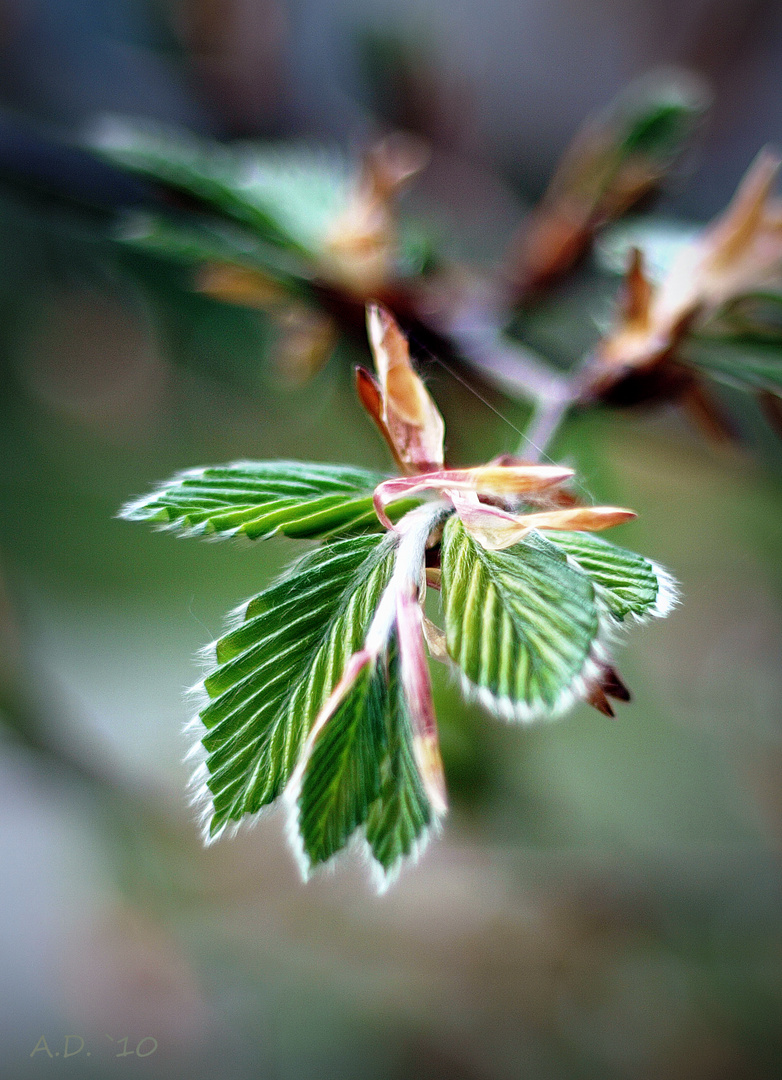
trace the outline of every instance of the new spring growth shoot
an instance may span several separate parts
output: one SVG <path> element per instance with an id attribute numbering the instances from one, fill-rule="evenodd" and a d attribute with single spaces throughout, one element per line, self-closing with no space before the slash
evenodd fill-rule
<path id="1" fill-rule="evenodd" d="M 620 630 L 633 621 L 667 614 L 675 601 L 675 583 L 659 566 L 594 534 L 634 518 L 631 509 L 580 505 L 566 486 L 573 470 L 505 457 L 474 467 L 449 467 L 444 459 L 444 420 L 411 362 L 406 338 L 390 313 L 373 303 L 366 314 L 375 373 L 357 370 L 358 396 L 389 446 L 400 475 L 384 477 L 356 467 L 286 461 L 248 462 L 188 470 L 122 510 L 123 517 L 194 535 L 262 538 L 277 534 L 317 541 L 281 578 L 235 612 L 226 635 L 205 650 L 209 670 L 200 687 L 202 704 L 194 721 L 194 791 L 208 842 L 281 799 L 287 807 L 292 844 L 305 877 L 353 844 L 366 852 L 379 888 L 387 887 L 404 862 L 415 858 L 446 815 L 447 797 L 427 655 L 454 667 L 466 693 L 509 722 L 556 717 L 580 699 L 613 716 L 611 700 L 628 701 L 630 695 L 613 666 L 612 651 Z M 442 626 L 432 624 L 422 609 L 428 587 L 440 591 Z"/>

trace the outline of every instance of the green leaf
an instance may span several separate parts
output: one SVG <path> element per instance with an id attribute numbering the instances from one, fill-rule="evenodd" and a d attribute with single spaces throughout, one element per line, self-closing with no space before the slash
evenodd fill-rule
<path id="1" fill-rule="evenodd" d="M 242 534 L 252 539 L 264 538 L 279 532 L 289 537 L 308 538 L 357 531 L 383 531 L 372 503 L 373 490 L 384 477 L 362 468 L 287 461 L 248 462 L 182 471 L 148 496 L 127 505 L 120 514 L 127 520 L 145 520 L 187 535 L 226 537 Z"/>
<path id="2" fill-rule="evenodd" d="M 346 205 L 353 180 L 352 171 L 346 159 L 334 151 L 302 145 L 268 144 L 241 144 L 230 146 L 203 140 L 184 130 L 114 118 L 104 123 L 91 140 L 93 148 L 119 165 L 188 193 L 235 220 L 247 225 L 271 242 L 310 255 L 319 251 L 328 226 Z"/>
<path id="3" fill-rule="evenodd" d="M 404 858 L 416 854 L 434 817 L 415 763 L 410 718 L 399 678 L 399 663 L 396 641 L 390 641 L 387 654 L 375 664 L 364 668 L 350 691 L 323 728 L 314 743 L 302 775 L 299 790 L 295 793 L 296 833 L 306 874 L 316 864 L 327 862 L 345 846 L 357 829 L 365 825 L 365 837 L 374 860 L 381 889 L 389 884 Z"/>
<path id="4" fill-rule="evenodd" d="M 733 335 L 749 341 L 758 341 L 782 347 L 782 293 L 766 291 L 756 291 L 731 298 L 714 317 L 714 322 L 725 327 L 728 335 Z"/>
<path id="5" fill-rule="evenodd" d="M 447 652 L 461 669 L 467 684 L 489 708 L 512 720 L 559 714 L 572 702 L 596 648 L 600 622 L 591 578 L 568 562 L 564 552 L 535 533 L 507 550 L 487 551 L 472 539 L 455 516 L 447 521 L 442 540 L 442 599 L 444 607 Z"/>
<path id="6" fill-rule="evenodd" d="M 309 295 L 308 280 L 312 275 L 311 264 L 295 255 L 265 242 L 249 231 L 218 219 L 214 221 L 202 220 L 191 215 L 186 218 L 132 212 L 122 219 L 115 233 L 116 239 L 123 245 L 188 266 L 214 262 L 239 266 L 271 276 L 279 286 L 295 295 Z"/>
<path id="7" fill-rule="evenodd" d="M 313 721 L 340 678 L 348 658 L 360 648 L 378 602 L 393 569 L 395 543 L 391 536 L 367 535 L 327 543 L 304 555 L 279 582 L 252 599 L 242 611 L 240 624 L 209 649 L 217 665 L 202 684 L 211 700 L 199 714 L 205 730 L 200 741 L 208 756 L 195 783 L 203 783 L 197 797 L 205 802 L 210 835 L 217 835 L 229 821 L 236 821 L 275 800 L 289 780 Z"/>
<path id="8" fill-rule="evenodd" d="M 754 336 L 738 337 L 694 335 L 686 339 L 676 358 L 704 372 L 716 380 L 752 392 L 763 390 L 782 397 L 782 341 L 763 341 Z"/>
<path id="9" fill-rule="evenodd" d="M 624 118 L 624 129 L 619 147 L 619 153 L 626 157 L 641 155 L 652 159 L 665 166 L 679 155 L 691 137 L 695 127 L 703 116 L 704 102 L 702 98 L 686 93 L 682 86 L 670 85 L 662 88 L 658 96 L 651 96 L 645 101 L 639 101 L 636 110 L 629 110 Z"/>
<path id="10" fill-rule="evenodd" d="M 306 764 L 297 801 L 297 827 L 307 868 L 327 861 L 343 848 L 356 829 L 366 821 L 370 806 L 380 793 L 380 761 L 383 754 L 385 737 L 384 713 L 388 712 L 388 685 L 380 662 L 364 668 L 347 694 L 316 739 Z"/>
<path id="11" fill-rule="evenodd" d="M 615 620 L 622 622 L 629 614 L 641 620 L 645 616 L 665 616 L 676 601 L 676 589 L 672 579 L 666 571 L 642 556 L 615 545 L 590 533 L 568 531 L 546 530 L 546 538 L 564 551 L 590 578 L 595 588 L 597 598 Z"/>
<path id="12" fill-rule="evenodd" d="M 380 794 L 370 808 L 366 822 L 366 838 L 374 858 L 382 869 L 381 885 L 386 885 L 392 879 L 403 859 L 413 856 L 420 847 L 434 819 L 431 807 L 423 786 L 414 757 L 412 726 L 399 682 L 398 661 L 393 643 L 388 662 L 388 688 L 384 718 L 386 750 L 380 765 Z"/>
<path id="13" fill-rule="evenodd" d="M 604 114 L 605 131 L 612 136 L 617 169 L 636 169 L 644 164 L 661 174 L 671 167 L 688 145 L 710 102 L 710 94 L 705 83 L 693 75 L 667 71 L 641 77 L 623 91 Z"/>

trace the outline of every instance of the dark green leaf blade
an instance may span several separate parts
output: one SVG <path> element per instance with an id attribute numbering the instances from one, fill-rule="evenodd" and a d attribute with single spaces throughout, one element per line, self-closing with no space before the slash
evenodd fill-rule
<path id="1" fill-rule="evenodd" d="M 305 878 L 314 867 L 332 859 L 362 826 L 373 861 L 376 885 L 382 892 L 395 877 L 403 860 L 417 855 L 436 818 L 428 799 L 414 757 L 412 727 L 401 683 L 396 642 L 392 638 L 386 655 L 362 669 L 354 684 L 313 741 L 307 760 L 300 762 L 289 790 L 294 816 L 291 832 Z"/>
<path id="2" fill-rule="evenodd" d="M 474 692 L 487 707 L 509 719 L 525 720 L 562 713 L 582 688 L 599 645 L 600 622 L 593 584 L 587 575 L 569 563 L 563 551 L 534 533 L 517 545 L 502 551 L 487 551 L 470 537 L 457 517 L 450 518 L 445 527 L 442 545 L 442 596 L 448 653 L 461 670 L 467 691 Z"/>
<path id="3" fill-rule="evenodd" d="M 380 767 L 380 788 L 378 797 L 370 808 L 366 821 L 366 839 L 379 870 L 378 884 L 382 890 L 390 884 L 404 859 L 415 857 L 420 850 L 436 819 L 425 791 L 414 756 L 412 727 L 399 681 L 399 665 L 395 646 L 392 642 L 388 660 L 388 690 L 385 700 L 384 724 L 385 728 L 385 752 Z"/>
<path id="4" fill-rule="evenodd" d="M 278 533 L 297 538 L 319 537 L 357 531 L 383 531 L 372 504 L 373 490 L 384 477 L 361 468 L 286 461 L 262 462 L 245 461 L 222 466 L 193 469 L 179 473 L 148 496 L 128 504 L 119 515 L 128 520 L 145 520 L 182 534 L 213 538 L 244 535 L 252 539 L 264 538 Z"/>
<path id="5" fill-rule="evenodd" d="M 199 714 L 200 745 L 207 754 L 194 782 L 212 837 L 228 824 L 274 801 L 289 780 L 311 726 L 340 677 L 348 658 L 360 647 L 377 604 L 394 566 L 395 542 L 390 535 L 369 534 L 326 543 L 301 557 L 279 582 L 258 595 L 245 607 L 239 624 L 209 650 L 217 665 L 202 685 L 211 700 Z"/>
<path id="6" fill-rule="evenodd" d="M 306 763 L 296 799 L 297 829 L 306 875 L 312 867 L 327 862 L 344 847 L 357 828 L 366 821 L 370 807 L 380 792 L 380 763 L 384 749 L 385 734 L 383 721 L 386 710 L 387 686 L 381 663 L 366 666 L 315 740 Z"/>
<path id="7" fill-rule="evenodd" d="M 662 568 L 638 554 L 613 544 L 591 533 L 553 530 L 547 531 L 546 538 L 564 551 L 592 580 L 598 600 L 616 621 L 622 622 L 629 614 L 640 620 L 647 616 L 666 616 L 676 602 L 677 590 L 672 577 Z"/>

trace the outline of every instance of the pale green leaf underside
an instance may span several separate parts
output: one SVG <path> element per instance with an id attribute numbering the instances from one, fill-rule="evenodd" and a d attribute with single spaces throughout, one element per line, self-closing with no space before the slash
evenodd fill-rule
<path id="1" fill-rule="evenodd" d="M 223 466 L 188 470 L 178 474 L 150 495 L 126 506 L 121 515 L 129 520 L 146 520 L 181 533 L 215 537 L 241 534 L 255 540 L 278 533 L 297 538 L 309 538 L 347 532 L 383 530 L 372 504 L 373 489 L 384 477 L 360 468 L 285 461 L 269 462 L 239 462 Z"/>
<path id="2" fill-rule="evenodd" d="M 471 538 L 457 518 L 451 517 L 446 524 L 442 544 L 442 596 L 448 652 L 480 699 L 489 707 L 509 718 L 523 719 L 556 714 L 570 703 L 591 654 L 600 627 L 594 588 L 588 576 L 568 563 L 563 551 L 536 534 L 503 551 L 488 552 Z"/>
<path id="3" fill-rule="evenodd" d="M 392 571 L 395 546 L 390 536 L 367 535 L 326 543 L 303 556 L 280 581 L 254 598 L 248 605 L 241 624 L 215 644 L 217 667 L 203 682 L 211 701 L 199 715 L 207 730 L 201 741 L 207 753 L 207 785 L 212 805 L 211 834 L 217 833 L 227 821 L 236 821 L 276 799 L 290 777 L 312 723 L 340 677 L 349 656 L 360 647 L 377 604 Z"/>
<path id="4" fill-rule="evenodd" d="M 640 618 L 648 614 L 654 614 L 660 594 L 658 571 L 650 561 L 641 556 L 586 532 L 546 530 L 546 538 L 566 552 L 592 580 L 598 598 L 616 620 L 621 622 L 630 614 Z"/>
<path id="5" fill-rule="evenodd" d="M 432 821 L 431 809 L 414 760 L 410 721 L 399 681 L 396 647 L 392 642 L 387 658 L 382 658 L 374 668 L 366 668 L 344 702 L 327 723 L 313 748 L 303 777 L 298 803 L 298 829 L 303 851 L 310 865 L 326 862 L 341 849 L 361 825 L 371 852 L 387 878 L 404 858 L 410 856 Z"/>
<path id="6" fill-rule="evenodd" d="M 341 155 L 328 149 L 286 144 L 242 144 L 229 146 L 200 139 L 183 130 L 118 119 L 105 122 L 92 140 L 94 147 L 119 165 L 186 192 L 248 226 L 273 243 L 304 252 L 317 252 L 332 220 L 345 208 L 352 181 L 350 166 Z"/>

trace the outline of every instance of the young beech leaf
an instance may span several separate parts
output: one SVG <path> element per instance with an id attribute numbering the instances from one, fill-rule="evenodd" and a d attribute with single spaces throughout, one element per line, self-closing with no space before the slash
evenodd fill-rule
<path id="1" fill-rule="evenodd" d="M 393 877 L 402 860 L 419 850 L 435 818 L 414 758 L 412 725 L 399 680 L 399 665 L 396 644 L 391 641 L 386 672 L 387 686 L 383 712 L 385 751 L 380 763 L 380 789 L 378 797 L 369 809 L 366 821 L 366 838 L 374 858 L 382 869 L 384 884 Z"/>
<path id="2" fill-rule="evenodd" d="M 111 117 L 102 123 L 91 139 L 92 148 L 123 167 L 187 193 L 281 247 L 307 254 L 320 251 L 332 221 L 347 205 L 353 179 L 350 163 L 339 152 L 297 144 L 251 144 L 227 146 L 215 141 L 202 140 L 185 130 Z"/>
<path id="3" fill-rule="evenodd" d="M 404 858 L 418 850 L 435 818 L 414 759 L 412 727 L 400 679 L 397 643 L 392 639 L 387 653 L 363 671 L 314 742 L 295 797 L 297 843 L 306 872 L 337 854 L 361 826 L 378 872 L 378 884 L 382 887 L 389 883 Z"/>
<path id="4" fill-rule="evenodd" d="M 210 701 L 200 713 L 201 745 L 207 756 L 196 778 L 210 836 L 216 836 L 229 821 L 236 821 L 275 800 L 289 780 L 311 725 L 342 675 L 347 659 L 362 645 L 374 611 L 393 570 L 395 537 L 372 534 L 328 542 L 302 556 L 278 582 L 247 603 L 238 626 L 215 644 L 212 654 L 217 665 L 203 682 Z"/>
<path id="5" fill-rule="evenodd" d="M 348 693 L 317 737 L 306 764 L 297 801 L 297 824 L 304 856 L 310 866 L 327 861 L 343 847 L 356 829 L 366 821 L 370 806 L 380 792 L 380 759 L 384 749 L 385 734 L 383 716 L 387 706 L 388 687 L 381 663 L 377 662 L 363 669 Z"/>
<path id="6" fill-rule="evenodd" d="M 308 286 L 304 279 L 311 276 L 310 263 L 298 255 L 288 252 L 231 222 L 151 213 L 135 211 L 120 217 L 115 233 L 118 243 L 187 266 L 223 266 L 265 275 L 268 283 L 267 292 L 276 289 L 277 298 L 295 293 L 307 296 Z M 198 288 L 204 291 L 201 281 Z"/>
<path id="7" fill-rule="evenodd" d="M 517 545 L 498 551 L 488 551 L 470 537 L 458 517 L 449 518 L 443 533 L 441 585 L 448 653 L 461 670 L 467 687 L 488 707 L 509 719 L 527 719 L 561 713 L 574 699 L 595 666 L 600 620 L 593 584 L 588 576 L 567 560 L 565 553 L 535 532 Z"/>
<path id="8" fill-rule="evenodd" d="M 298 538 L 309 538 L 349 532 L 383 531 L 373 508 L 373 490 L 383 477 L 361 468 L 287 461 L 261 462 L 244 461 L 217 467 L 192 469 L 179 473 L 151 494 L 126 506 L 120 516 L 130 520 L 147 520 L 180 533 L 217 537 L 243 534 L 253 540 L 279 533 Z"/>
<path id="9" fill-rule="evenodd" d="M 589 576 L 595 588 L 597 599 L 617 622 L 622 622 L 628 614 L 642 620 L 645 616 L 665 616 L 676 601 L 676 588 L 668 572 L 635 552 L 624 549 L 590 533 L 551 530 L 546 532 L 546 538 L 564 551 L 570 560 Z"/>

